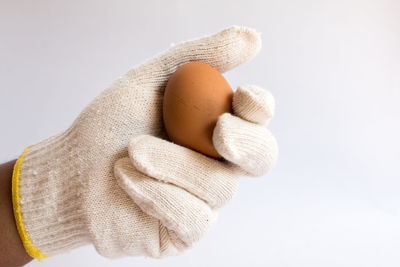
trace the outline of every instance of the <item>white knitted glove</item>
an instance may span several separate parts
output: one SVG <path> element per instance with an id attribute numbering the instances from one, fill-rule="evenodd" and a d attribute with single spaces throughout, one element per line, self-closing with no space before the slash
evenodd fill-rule
<path id="1" fill-rule="evenodd" d="M 162 106 L 163 90 L 170 75 L 181 65 L 190 61 L 204 61 L 223 73 L 253 58 L 261 46 L 260 36 L 253 30 L 240 27 L 232 27 L 213 35 L 179 44 L 126 73 L 90 103 L 67 130 L 27 148 L 19 158 L 14 168 L 13 181 L 13 203 L 17 227 L 26 250 L 31 256 L 39 259 L 75 248 L 82 245 L 92 243 L 100 254 L 107 257 L 117 257 L 129 255 L 145 255 L 156 257 L 178 254 L 200 239 L 216 220 L 216 209 L 231 199 L 236 190 L 238 174 L 263 175 L 274 165 L 277 155 L 277 143 L 264 124 L 273 116 L 274 100 L 268 92 L 255 86 L 242 86 L 234 93 L 233 104 L 234 116 L 230 114 L 220 116 L 212 138 L 217 151 L 226 159 L 216 160 L 167 141 L 162 122 Z"/>

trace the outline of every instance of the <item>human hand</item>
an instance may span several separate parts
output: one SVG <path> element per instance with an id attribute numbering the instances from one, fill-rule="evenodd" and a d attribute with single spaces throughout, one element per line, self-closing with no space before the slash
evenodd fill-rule
<path id="1" fill-rule="evenodd" d="M 220 116 L 214 131 L 213 142 L 216 149 L 225 159 L 219 161 L 167 141 L 162 122 L 162 103 L 163 91 L 170 75 L 181 65 L 191 61 L 203 61 L 223 73 L 253 58 L 261 47 L 260 37 L 254 30 L 238 27 L 232 27 L 213 35 L 179 44 L 126 73 L 92 101 L 66 131 L 29 147 L 17 162 L 13 180 L 13 196 L 17 225 L 26 249 L 31 256 L 41 259 L 47 255 L 54 255 L 91 242 L 100 254 L 107 257 L 117 257 L 129 255 L 144 255 L 159 257 L 180 253 L 199 240 L 215 221 L 217 209 L 231 199 L 236 190 L 239 175 L 259 176 L 267 172 L 275 163 L 278 151 L 276 141 L 265 126 L 273 114 L 274 104 L 272 96 L 265 90 L 249 85 L 239 87 L 233 95 L 233 113 Z"/>

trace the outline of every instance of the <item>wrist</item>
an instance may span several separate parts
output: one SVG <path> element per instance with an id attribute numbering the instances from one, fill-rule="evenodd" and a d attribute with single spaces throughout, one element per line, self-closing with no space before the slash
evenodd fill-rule
<path id="1" fill-rule="evenodd" d="M 13 176 L 13 193 L 14 213 L 19 234 L 26 250 L 30 256 L 39 260 L 88 243 L 87 232 L 81 208 L 79 176 L 75 175 L 73 166 L 69 166 L 70 161 L 65 156 L 70 148 L 68 140 L 70 135 L 67 131 L 27 148 L 19 158 L 15 166 Z"/>
<path id="2" fill-rule="evenodd" d="M 15 160 L 0 165 L 0 220 L 1 224 L 0 233 L 0 266 L 22 266 L 33 259 L 26 253 L 16 228 L 13 212 L 13 208 L 11 194 L 11 178 L 15 161 Z"/>

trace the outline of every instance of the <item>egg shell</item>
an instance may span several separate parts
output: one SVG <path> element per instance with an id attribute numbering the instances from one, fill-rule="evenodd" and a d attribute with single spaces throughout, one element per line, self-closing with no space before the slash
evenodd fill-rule
<path id="1" fill-rule="evenodd" d="M 219 71 L 205 63 L 194 61 L 185 64 L 179 67 L 172 75 L 168 81 L 164 92 L 163 105 L 163 116 L 164 126 L 168 136 L 173 142 L 215 158 L 222 158 L 215 149 L 212 142 L 213 130 L 217 122 L 219 116 L 227 112 L 232 113 L 232 103 L 233 91 L 229 84 Z"/>

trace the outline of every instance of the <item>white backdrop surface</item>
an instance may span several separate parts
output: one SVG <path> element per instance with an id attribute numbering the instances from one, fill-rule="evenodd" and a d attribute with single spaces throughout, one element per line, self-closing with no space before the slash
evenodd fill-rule
<path id="1" fill-rule="evenodd" d="M 138 257 L 113 260 L 100 257 L 90 245 L 41 262 L 32 262 L 26 266 L 145 266 L 364 266 L 400 266 L 400 4 L 398 0 L 274 1 L 233 0 L 215 1 L 39 1 L 0 1 L 0 162 L 16 158 L 26 146 L 66 129 L 85 106 L 115 79 L 134 66 L 175 43 L 214 32 L 231 25 L 243 25 L 255 28 L 262 33 L 263 48 L 256 59 L 224 75 L 233 87 L 246 83 L 254 83 L 270 90 L 276 99 L 276 115 L 270 126 L 280 145 L 280 154 L 277 166 L 267 175 L 259 179 L 242 178 L 238 194 L 220 213 L 218 222 L 211 232 L 192 249 L 181 256 L 158 260 Z"/>

